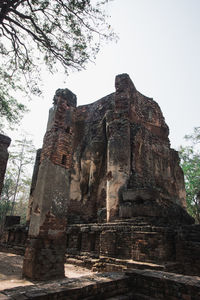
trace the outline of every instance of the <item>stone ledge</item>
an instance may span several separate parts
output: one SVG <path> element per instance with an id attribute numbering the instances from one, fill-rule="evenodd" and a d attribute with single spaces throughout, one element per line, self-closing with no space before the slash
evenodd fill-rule
<path id="1" fill-rule="evenodd" d="M 62 300 L 71 299 L 76 300 L 85 299 L 89 297 L 92 299 L 105 299 L 120 294 L 128 293 L 128 277 L 123 273 L 114 273 L 97 274 L 92 276 L 84 276 L 80 278 L 76 278 L 66 279 L 40 284 L 14 288 L 1 291 L 0 296 L 0 300 L 8 299 L 12 300 L 21 299 L 36 299 L 40 300 L 51 299 L 57 299 Z"/>
<path id="2" fill-rule="evenodd" d="M 159 271 L 145 270 L 139 270 L 133 269 L 135 270 L 128 270 L 125 274 L 129 276 L 131 284 L 135 293 L 134 295 L 140 294 L 144 297 L 140 299 L 148 299 L 148 300 L 152 299 L 165 300 L 165 299 L 172 300 L 178 300 L 182 299 L 185 300 L 200 300 L 200 277 L 194 276 L 188 276 L 166 272 Z"/>
<path id="3" fill-rule="evenodd" d="M 65 279 L 46 283 L 4 290 L 0 294 L 0 300 L 14 299 L 25 300 L 29 299 L 46 300 L 52 299 L 57 300 L 71 299 L 76 300 L 82 300 L 119 299 L 158 300 L 178 300 L 182 299 L 187 300 L 200 300 L 200 277 L 186 276 L 167 272 L 147 270 L 139 270 L 133 269 L 123 273 L 117 272 L 96 274 L 92 276 L 85 276 L 78 278 Z"/>

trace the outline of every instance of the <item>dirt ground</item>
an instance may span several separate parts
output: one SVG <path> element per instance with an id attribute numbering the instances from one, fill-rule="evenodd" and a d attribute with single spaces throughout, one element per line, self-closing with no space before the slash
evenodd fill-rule
<path id="1" fill-rule="evenodd" d="M 22 271 L 23 257 L 19 255 L 7 253 L 0 252 L 0 290 L 2 290 L 19 286 L 21 286 L 30 285 L 35 284 L 30 281 L 22 279 L 21 275 Z M 92 274 L 92 272 L 91 271 L 87 269 L 82 267 L 69 264 L 65 264 L 65 276 L 68 278 L 73 278 Z"/>

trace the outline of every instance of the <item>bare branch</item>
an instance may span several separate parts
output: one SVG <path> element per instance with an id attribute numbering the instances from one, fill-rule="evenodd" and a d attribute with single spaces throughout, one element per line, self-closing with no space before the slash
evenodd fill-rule
<path id="1" fill-rule="evenodd" d="M 99 49 L 100 42 L 104 39 L 113 38 L 113 34 L 111 30 L 107 30 L 105 21 L 106 17 L 101 8 L 106 1 L 101 1 L 100 5 L 91 4 L 91 1 L 73 0 L 45 0 L 47 1 L 39 0 L 35 1 L 31 0 L 0 0 L 0 53 L 2 60 L 0 68 L 0 90 L 3 95 L 5 103 L 9 100 L 10 89 L 15 89 L 19 88 L 25 91 L 28 89 L 35 90 L 37 78 L 39 77 L 38 71 L 43 62 L 48 67 L 49 71 L 53 72 L 58 62 L 62 65 L 67 73 L 69 69 L 74 69 L 79 70 L 85 67 L 86 62 L 91 61 L 91 57 L 95 57 Z M 12 112 L 8 118 L 12 120 Z M 23 83 L 19 84 L 20 79 Z"/>

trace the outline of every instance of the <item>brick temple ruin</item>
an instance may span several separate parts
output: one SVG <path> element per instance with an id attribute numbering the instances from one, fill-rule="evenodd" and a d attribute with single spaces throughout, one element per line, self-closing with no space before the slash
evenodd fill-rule
<path id="1" fill-rule="evenodd" d="M 130 282 L 130 277 L 137 281 L 138 293 L 142 293 L 143 286 L 145 286 L 144 297 L 133 299 L 200 299 L 200 286 L 197 281 L 192 288 L 187 286 L 186 279 L 178 278 L 171 273 L 200 276 L 200 228 L 186 212 L 186 197 L 183 172 L 179 165 L 178 152 L 170 148 L 169 130 L 158 104 L 151 98 L 145 96 L 138 92 L 127 74 L 121 74 L 116 77 L 115 83 L 116 91 L 94 103 L 77 107 L 75 95 L 69 89 L 58 89 L 53 100 L 53 106 L 50 110 L 46 133 L 44 137 L 43 147 L 37 153 L 32 182 L 28 212 L 29 229 L 22 274 L 30 279 L 45 280 L 64 277 L 64 268 L 65 254 L 69 261 L 79 261 L 97 271 L 124 271 L 130 269 L 152 269 L 148 271 L 137 270 L 130 272 L 125 282 Z M 24 245 L 27 233 L 10 229 L 6 237 L 6 242 L 11 244 L 15 241 Z M 160 289 L 157 297 L 150 280 L 155 280 L 162 288 L 165 296 L 170 291 L 176 290 L 173 295 L 162 298 Z M 185 290 L 177 293 L 176 286 L 179 279 Z M 198 294 L 198 298 L 189 298 L 193 288 Z M 151 289 L 154 298 L 148 298 Z M 78 296 L 73 299 L 84 299 Z"/>

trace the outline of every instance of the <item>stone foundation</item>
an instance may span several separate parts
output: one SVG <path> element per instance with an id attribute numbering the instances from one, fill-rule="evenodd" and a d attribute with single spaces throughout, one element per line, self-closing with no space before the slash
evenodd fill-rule
<path id="1" fill-rule="evenodd" d="M 91 256 L 97 257 L 102 256 L 124 259 L 131 259 L 136 261 L 151 262 L 160 262 L 175 261 L 175 232 L 171 228 L 150 226 L 137 226 L 130 223 L 125 223 L 112 223 L 99 225 L 97 224 L 74 225 L 68 226 L 67 233 L 67 253 L 80 255 L 82 253 L 87 253 Z"/>
<path id="2" fill-rule="evenodd" d="M 200 232 L 199 225 L 186 226 L 180 227 L 161 227 L 150 225 L 141 225 L 126 222 L 108 224 L 98 224 L 72 225 L 67 227 L 67 246 L 66 253 L 71 257 L 88 257 L 101 259 L 99 261 L 98 270 L 116 270 L 117 265 L 126 265 L 127 269 L 131 267 L 131 264 L 127 264 L 127 260 L 134 262 L 140 262 L 141 264 L 150 263 L 162 266 L 161 269 L 169 270 L 173 272 L 200 276 L 200 266 L 199 262 L 200 244 Z M 108 269 L 105 265 L 111 263 Z M 137 265 L 139 269 L 142 266 Z M 105 264 L 101 265 L 102 261 Z M 108 258 L 105 260 L 102 258 Z"/>

